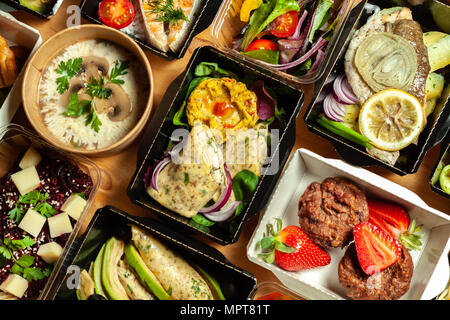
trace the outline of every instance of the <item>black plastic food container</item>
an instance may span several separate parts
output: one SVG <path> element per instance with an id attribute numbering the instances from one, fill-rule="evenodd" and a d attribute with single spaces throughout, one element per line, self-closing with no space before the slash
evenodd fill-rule
<path id="1" fill-rule="evenodd" d="M 245 300 L 256 290 L 256 279 L 252 274 L 233 265 L 217 250 L 199 241 L 176 232 L 169 227 L 149 218 L 133 216 L 111 206 L 107 206 L 97 210 L 85 232 L 71 247 L 69 253 L 63 262 L 63 266 L 60 271 L 53 295 L 51 299 L 59 300 L 76 299 L 76 290 L 68 288 L 66 284 L 68 267 L 74 265 L 87 270 L 96 257 L 102 245 L 112 236 L 129 238 L 129 224 L 135 224 L 153 235 L 180 254 L 191 264 L 199 265 L 219 282 L 224 295 L 227 300 Z"/>
<path id="2" fill-rule="evenodd" d="M 201 2 L 198 7 L 198 11 L 193 19 L 192 19 L 189 31 L 180 49 L 175 53 L 170 51 L 165 52 L 154 47 L 147 42 L 130 35 L 143 49 L 151 52 L 168 60 L 180 59 L 184 56 L 192 40 L 195 36 L 209 27 L 213 20 L 223 0 L 200 0 Z M 101 0 L 83 0 L 80 6 L 81 8 L 81 15 L 86 19 L 93 23 L 99 24 L 103 24 L 98 15 L 98 10 Z M 141 14 L 137 11 L 140 9 L 135 7 L 136 15 Z"/>
<path id="3" fill-rule="evenodd" d="M 0 0 L 0 1 L 13 7 L 19 10 L 23 10 L 32 14 L 42 19 L 48 19 L 54 15 L 58 10 L 63 1 L 64 0 L 52 0 L 52 2 L 54 2 L 53 6 L 49 6 L 47 10 L 41 13 L 30 9 L 20 4 L 19 0 Z"/>
<path id="4" fill-rule="evenodd" d="M 305 97 L 301 90 L 271 76 L 269 71 L 259 68 L 250 67 L 237 58 L 228 56 L 214 48 L 206 46 L 196 49 L 184 72 L 169 86 L 158 108 L 158 112 L 153 117 L 139 147 L 137 169 L 127 189 L 127 193 L 132 202 L 150 210 L 163 218 L 167 218 L 170 223 L 185 230 L 198 232 L 214 241 L 224 245 L 236 242 L 247 220 L 262 209 L 265 205 L 274 187 L 294 145 L 296 136 L 295 122 Z M 198 229 L 190 224 L 188 219 L 162 206 L 147 194 L 144 184 L 144 177 L 147 169 L 154 161 L 162 158 L 169 142 L 169 138 L 176 127 L 170 121 L 166 121 L 167 115 L 171 112 L 178 110 L 184 98 L 189 80 L 198 64 L 205 61 L 218 63 L 221 68 L 234 72 L 239 78 L 246 76 L 255 76 L 273 89 L 283 93 L 278 94 L 278 106 L 283 106 L 286 111 L 285 119 L 287 124 L 279 133 L 279 142 L 272 151 L 269 166 L 274 165 L 274 159 L 278 161 L 278 168 L 274 175 L 264 175 L 260 178 L 258 186 L 246 210 L 241 215 L 234 219 L 235 227 L 230 231 L 230 222 L 217 223 L 207 231 Z"/>
<path id="5" fill-rule="evenodd" d="M 349 42 L 353 33 L 346 39 L 341 38 L 338 46 L 342 49 L 335 51 L 335 63 L 330 66 L 323 76 L 316 84 L 314 90 L 314 95 L 310 105 L 305 113 L 304 120 L 309 130 L 330 141 L 343 159 L 349 163 L 358 166 L 381 166 L 399 175 L 403 175 L 415 173 L 418 169 L 427 151 L 441 141 L 445 135 L 449 125 L 448 120 L 450 116 L 450 97 L 443 94 L 433 113 L 428 116 L 427 125 L 419 136 L 417 145 L 413 144 L 400 151 L 400 156 L 404 161 L 398 161 L 393 165 L 381 161 L 367 153 L 364 147 L 343 138 L 325 129 L 316 123 L 315 119 L 321 111 L 321 104 L 314 105 L 322 90 L 327 89 L 326 83 L 328 78 L 333 74 L 340 74 L 344 72 L 344 56 Z M 355 32 L 360 27 L 365 24 L 368 17 L 372 14 L 370 6 L 375 5 L 382 9 L 397 6 L 393 1 L 381 0 L 372 0 L 367 2 L 368 6 L 363 2 L 353 9 L 347 23 L 347 28 L 353 28 Z M 429 11 L 423 6 L 411 7 L 413 18 L 421 24 L 423 32 L 432 31 L 439 31 L 439 29 L 434 23 Z M 448 72 L 445 76 L 446 83 L 450 82 Z"/>
<path id="6" fill-rule="evenodd" d="M 441 164 L 442 162 L 443 166 L 450 164 L 450 131 L 448 131 L 447 135 L 443 141 L 441 143 L 441 151 L 439 159 L 435 165 L 433 169 L 429 178 L 430 185 L 432 190 L 438 194 L 450 199 L 450 194 L 444 192 L 440 186 L 439 179 L 433 184 L 433 179 L 440 164 Z"/>

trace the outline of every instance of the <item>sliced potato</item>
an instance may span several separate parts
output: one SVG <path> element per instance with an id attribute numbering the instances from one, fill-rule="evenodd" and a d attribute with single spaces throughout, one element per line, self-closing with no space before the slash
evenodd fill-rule
<path id="1" fill-rule="evenodd" d="M 447 34 L 442 32 L 436 31 L 431 31 L 423 34 L 423 39 L 425 46 L 429 47 L 438 41 L 442 38 L 446 36 L 447 36 Z"/>
<path id="2" fill-rule="evenodd" d="M 432 99 L 439 98 L 441 95 L 444 87 L 445 81 L 444 77 L 440 74 L 434 72 L 429 74 L 427 78 L 426 85 L 427 99 Z"/>
<path id="3" fill-rule="evenodd" d="M 447 35 L 429 47 L 428 48 L 428 52 L 430 67 L 431 67 L 430 72 L 433 72 L 437 70 L 445 67 L 450 64 L 450 35 Z"/>

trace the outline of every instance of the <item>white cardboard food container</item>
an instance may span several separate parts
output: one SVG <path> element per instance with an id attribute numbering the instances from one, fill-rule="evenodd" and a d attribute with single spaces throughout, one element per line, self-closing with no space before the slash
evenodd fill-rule
<path id="1" fill-rule="evenodd" d="M 419 196 L 405 188 L 367 170 L 360 168 L 354 167 L 340 160 L 324 158 L 306 149 L 299 149 L 293 153 L 273 193 L 265 210 L 261 213 L 259 222 L 247 246 L 247 255 L 249 260 L 273 272 L 284 285 L 308 299 L 319 299 L 323 300 L 336 299 L 348 299 L 345 294 L 345 288 L 339 284 L 338 275 L 338 265 L 345 252 L 345 248 L 328 249 L 331 259 L 331 263 L 323 267 L 296 272 L 285 271 L 274 264 L 267 263 L 258 256 L 261 250 L 258 244 L 266 230 L 266 224 L 275 222 L 274 218 L 282 218 L 283 226 L 294 225 L 299 225 L 297 213 L 299 199 L 309 184 L 315 181 L 320 182 L 326 178 L 338 176 L 348 178 L 358 185 L 368 195 L 394 202 L 404 206 L 412 218 L 419 224 L 423 224 L 423 245 L 420 251 L 410 251 L 414 264 L 414 271 L 409 291 L 401 298 L 411 300 L 432 299 L 438 295 L 444 290 L 449 278 L 448 254 L 450 249 L 450 216 L 428 206 Z"/>
<path id="2" fill-rule="evenodd" d="M 39 32 L 35 29 L 17 20 L 10 14 L 0 10 L 0 33 L 7 41 L 9 45 L 20 45 L 30 49 L 30 54 L 27 61 L 33 53 L 42 43 L 42 38 Z M 21 97 L 23 74 L 25 67 L 25 65 L 20 72 L 15 82 L 11 88 L 4 102 L 0 107 L 0 127 L 9 124 L 21 103 Z"/>

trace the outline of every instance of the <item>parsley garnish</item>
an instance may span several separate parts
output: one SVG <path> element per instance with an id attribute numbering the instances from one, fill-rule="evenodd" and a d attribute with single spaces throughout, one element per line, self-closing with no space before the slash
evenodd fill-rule
<path id="1" fill-rule="evenodd" d="M 26 236 L 22 239 L 14 239 L 6 238 L 2 241 L 1 239 L 0 242 L 0 267 L 2 267 L 7 260 L 9 260 L 14 257 L 12 253 L 13 251 L 20 250 L 27 248 L 33 245 L 34 245 L 35 241 L 31 238 L 28 236 Z"/>
<path id="2" fill-rule="evenodd" d="M 85 121 L 85 125 L 88 126 L 90 125 L 92 129 L 96 132 L 99 132 L 102 123 L 98 117 L 92 104 L 89 112 L 86 117 Z"/>
<path id="3" fill-rule="evenodd" d="M 56 70 L 57 73 L 62 75 L 56 79 L 58 93 L 62 94 L 69 89 L 69 79 L 76 75 L 80 71 L 82 64 L 82 58 L 77 58 L 73 59 L 69 59 L 67 62 L 61 61 Z"/>
<path id="4" fill-rule="evenodd" d="M 185 185 L 189 184 L 189 174 L 186 172 L 184 172 L 184 181 Z"/>
<path id="5" fill-rule="evenodd" d="M 160 0 L 154 0 L 149 2 L 150 7 L 153 7 L 150 11 L 151 14 L 155 14 L 160 15 L 154 20 L 166 23 L 170 23 L 174 24 L 181 20 L 189 22 L 189 19 L 185 15 L 181 8 L 175 8 L 174 5 L 173 0 L 162 1 Z"/>
<path id="6" fill-rule="evenodd" d="M 78 101 L 78 93 L 74 92 L 70 97 L 69 101 L 69 105 L 67 109 L 63 114 L 67 116 L 74 117 L 78 117 L 82 115 L 86 115 L 85 121 L 85 125 L 89 127 L 89 124 L 94 131 L 99 132 L 101 124 L 102 124 L 97 115 L 91 101 L 86 100 Z"/>
<path id="7" fill-rule="evenodd" d="M 112 92 L 112 90 L 104 87 L 105 83 L 104 77 L 100 77 L 97 81 L 93 76 L 90 81 L 90 83 L 86 84 L 86 91 L 90 96 L 94 98 L 95 97 L 103 99 L 109 99 L 110 96 Z"/>
<path id="8" fill-rule="evenodd" d="M 115 64 L 110 73 L 109 81 L 116 84 L 124 84 L 124 80 L 120 79 L 117 78 L 128 73 L 126 70 L 129 66 L 129 61 L 125 60 L 117 60 L 116 59 Z"/>
<path id="9" fill-rule="evenodd" d="M 46 201 L 48 197 L 48 193 L 43 194 L 36 190 L 35 190 L 23 195 L 19 196 L 18 202 L 16 203 L 14 208 L 8 212 L 9 218 L 19 224 L 28 208 L 26 205 L 32 205 L 35 211 L 46 217 L 50 217 L 58 211 L 49 204 Z"/>
<path id="10" fill-rule="evenodd" d="M 89 111 L 91 102 L 89 100 L 85 100 L 79 101 L 78 98 L 78 94 L 75 92 L 70 96 L 69 101 L 69 105 L 66 110 L 63 114 L 70 117 L 78 117 Z"/>

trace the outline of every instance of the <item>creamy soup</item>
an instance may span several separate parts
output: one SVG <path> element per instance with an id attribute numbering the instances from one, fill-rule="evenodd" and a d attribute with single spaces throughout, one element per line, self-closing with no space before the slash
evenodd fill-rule
<path id="1" fill-rule="evenodd" d="M 63 142 L 78 147 L 90 150 L 105 148 L 115 143 L 127 134 L 136 124 L 148 100 L 149 87 L 146 75 L 138 59 L 119 46 L 110 42 L 95 40 L 85 40 L 67 47 L 51 60 L 41 76 L 39 87 L 39 100 L 40 110 L 46 124 L 53 135 Z"/>

